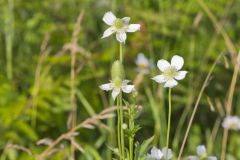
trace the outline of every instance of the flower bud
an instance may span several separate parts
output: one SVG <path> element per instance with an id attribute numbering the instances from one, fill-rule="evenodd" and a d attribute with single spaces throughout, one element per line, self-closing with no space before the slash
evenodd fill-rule
<path id="1" fill-rule="evenodd" d="M 114 62 L 112 66 L 111 71 L 112 80 L 116 79 L 120 79 L 123 80 L 125 76 L 124 68 L 122 64 L 119 60 L 118 60 Z"/>
<path id="2" fill-rule="evenodd" d="M 134 99 L 135 98 L 138 96 L 138 91 L 134 88 L 132 94 Z"/>
<path id="3" fill-rule="evenodd" d="M 128 127 L 126 123 L 123 123 L 122 126 L 123 131 L 124 130 L 128 128 Z"/>

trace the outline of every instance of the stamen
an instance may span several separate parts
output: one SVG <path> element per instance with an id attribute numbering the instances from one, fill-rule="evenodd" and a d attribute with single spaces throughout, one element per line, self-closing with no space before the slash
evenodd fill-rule
<path id="1" fill-rule="evenodd" d="M 163 74 L 167 79 L 171 79 L 175 77 L 177 74 L 177 69 L 173 67 L 170 67 L 166 69 Z"/>
<path id="2" fill-rule="evenodd" d="M 114 22 L 114 27 L 115 25 L 116 29 L 121 29 L 123 26 L 122 21 L 120 19 L 116 19 Z"/>

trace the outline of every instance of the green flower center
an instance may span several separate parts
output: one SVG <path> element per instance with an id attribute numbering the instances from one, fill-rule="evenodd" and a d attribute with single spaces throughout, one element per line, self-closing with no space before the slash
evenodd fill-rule
<path id="1" fill-rule="evenodd" d="M 123 28 L 123 24 L 121 20 L 120 19 L 116 19 L 114 22 L 114 27 L 115 25 L 116 29 L 120 29 Z"/>
<path id="2" fill-rule="evenodd" d="M 173 67 L 170 67 L 166 69 L 163 73 L 163 74 L 167 79 L 171 79 L 175 77 L 177 74 L 177 69 Z"/>
<path id="3" fill-rule="evenodd" d="M 201 154 L 200 160 L 207 160 L 207 154 L 206 153 L 202 155 Z"/>
<path id="4" fill-rule="evenodd" d="M 114 86 L 115 87 L 120 88 L 122 84 L 122 80 L 120 78 L 116 78 L 113 80 Z"/>

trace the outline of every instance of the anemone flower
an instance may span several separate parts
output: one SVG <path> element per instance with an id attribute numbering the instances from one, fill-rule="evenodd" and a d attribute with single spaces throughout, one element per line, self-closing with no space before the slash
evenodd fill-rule
<path id="1" fill-rule="evenodd" d="M 114 33 L 116 33 L 116 39 L 121 43 L 125 43 L 127 37 L 126 32 L 135 32 L 139 30 L 140 30 L 140 24 L 129 24 L 130 18 L 131 17 L 117 18 L 112 12 L 108 11 L 110 12 L 106 12 L 103 17 L 103 21 L 108 25 L 110 26 L 109 28 L 104 31 L 102 38 L 105 38 L 113 34 Z"/>

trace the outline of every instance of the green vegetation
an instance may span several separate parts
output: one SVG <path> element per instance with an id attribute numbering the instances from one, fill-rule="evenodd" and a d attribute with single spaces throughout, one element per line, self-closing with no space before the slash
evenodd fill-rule
<path id="1" fill-rule="evenodd" d="M 153 145 L 161 149 L 166 146 L 168 114 L 168 89 L 150 79 L 160 73 L 156 65 L 159 59 L 169 59 L 176 54 L 181 55 L 185 59 L 184 70 L 188 71 L 187 77 L 171 90 L 171 126 L 169 138 L 169 146 L 173 151 L 174 155 L 173 159 L 177 159 L 181 151 L 183 160 L 190 155 L 196 155 L 196 147 L 202 144 L 206 146 L 208 155 L 214 155 L 223 160 L 240 160 L 240 131 L 222 129 L 222 121 L 226 115 L 235 115 L 240 116 L 240 88 L 238 56 L 240 41 L 239 35 L 240 23 L 240 1 L 234 0 L 217 0 L 213 1 L 201 0 L 68 0 L 0 0 L 0 146 L 0 160 L 28 160 L 41 159 L 70 160 L 74 152 L 76 160 L 110 160 L 118 157 L 117 148 L 121 148 L 124 154 L 124 148 L 118 147 L 118 114 L 123 117 L 128 128 L 119 130 L 125 133 L 125 146 L 130 148 L 128 155 L 136 160 L 142 160 Z M 112 11 L 118 17 L 131 16 L 131 23 L 141 24 L 141 30 L 127 35 L 126 43 L 119 46 L 114 35 L 108 38 L 100 39 L 108 26 L 102 21 L 103 15 L 108 11 Z M 132 94 L 121 94 L 114 104 L 111 93 L 102 91 L 99 86 L 111 80 L 111 67 L 114 61 L 119 59 L 119 51 L 124 60 L 125 79 L 131 80 L 137 91 Z M 138 74 L 135 62 L 137 55 L 141 52 L 153 61 L 153 65 L 149 74 Z M 128 108 L 122 116 L 116 105 L 117 105 Z M 226 143 L 226 156 L 224 149 Z M 184 138 L 186 142 L 183 147 Z"/>

